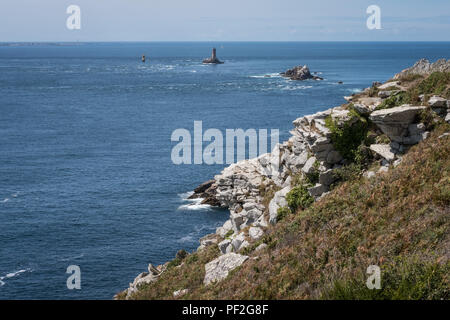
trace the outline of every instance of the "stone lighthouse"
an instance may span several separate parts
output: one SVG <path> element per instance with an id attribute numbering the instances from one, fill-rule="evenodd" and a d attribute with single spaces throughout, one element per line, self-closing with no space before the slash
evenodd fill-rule
<path id="1" fill-rule="evenodd" d="M 217 58 L 216 53 L 216 48 L 213 48 L 212 50 L 212 54 L 210 58 L 203 60 L 203 63 L 210 64 L 221 64 L 225 63 L 221 61 Z"/>

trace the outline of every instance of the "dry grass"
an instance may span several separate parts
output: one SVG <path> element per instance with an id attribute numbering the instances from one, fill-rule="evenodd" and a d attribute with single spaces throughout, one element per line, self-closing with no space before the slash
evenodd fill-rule
<path id="1" fill-rule="evenodd" d="M 264 252 L 249 252 L 254 259 L 250 259 L 242 266 L 231 273 L 225 281 L 207 287 L 203 287 L 204 265 L 219 254 L 214 248 L 209 248 L 203 252 L 194 254 L 194 261 L 168 271 L 156 283 L 141 290 L 135 297 L 141 299 L 171 299 L 173 291 L 186 288 L 191 291 L 182 298 L 193 299 L 265 299 L 376 298 L 358 291 L 365 286 L 366 268 L 373 264 L 380 265 L 385 270 L 391 270 L 383 284 L 386 289 L 378 292 L 380 298 L 421 298 L 426 299 L 449 298 L 448 272 L 443 272 L 442 268 L 449 271 L 450 245 L 449 229 L 450 223 L 450 135 L 438 139 L 439 135 L 450 130 L 448 124 L 437 127 L 430 138 L 411 149 L 400 166 L 370 180 L 364 178 L 344 183 L 332 191 L 329 195 L 306 210 L 291 215 L 270 229 L 264 240 L 270 246 Z M 422 269 L 430 273 L 430 277 L 420 278 Z M 399 258 L 403 262 L 402 267 L 395 267 Z M 415 292 L 410 296 L 406 295 L 410 287 Z M 419 282 L 419 286 L 411 287 L 411 282 Z M 395 279 L 402 279 L 398 285 Z"/>

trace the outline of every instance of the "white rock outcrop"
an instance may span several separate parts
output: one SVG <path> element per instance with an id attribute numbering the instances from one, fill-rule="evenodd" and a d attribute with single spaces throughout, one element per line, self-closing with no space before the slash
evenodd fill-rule
<path id="1" fill-rule="evenodd" d="M 224 254 L 210 262 L 205 265 L 205 272 L 204 285 L 208 285 L 214 282 L 218 282 L 224 279 L 228 276 L 229 272 L 233 270 L 243 264 L 249 257 L 231 252 L 231 253 Z"/>

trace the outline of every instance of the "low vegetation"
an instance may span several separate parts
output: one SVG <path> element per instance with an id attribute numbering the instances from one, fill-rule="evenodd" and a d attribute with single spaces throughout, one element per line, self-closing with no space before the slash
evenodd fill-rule
<path id="1" fill-rule="evenodd" d="M 426 101 L 431 95 L 438 95 L 450 99 L 450 89 L 449 85 L 450 81 L 450 73 L 446 72 L 434 72 L 424 79 L 423 76 L 415 75 L 411 75 L 401 79 L 402 84 L 406 85 L 408 89 L 405 91 L 399 91 L 383 101 L 377 108 L 377 110 L 395 107 L 405 104 L 420 104 L 420 95 L 424 95 Z"/>
<path id="2" fill-rule="evenodd" d="M 173 299 L 173 292 L 182 289 L 190 289 L 181 299 L 449 299 L 450 237 L 450 136 L 441 136 L 450 130 L 450 125 L 441 123 L 437 125 L 429 138 L 415 146 L 404 156 L 401 164 L 385 173 L 370 179 L 349 173 L 347 179 L 319 201 L 310 204 L 303 198 L 304 191 L 300 186 L 291 196 L 290 207 L 281 221 L 269 229 L 260 241 L 245 249 L 245 254 L 252 256 L 241 267 L 231 272 L 223 282 L 207 286 L 203 286 L 204 265 L 219 255 L 217 245 L 189 255 L 178 265 L 163 273 L 157 282 L 144 287 L 132 298 L 139 299 Z M 369 265 L 378 265 L 381 269 L 381 290 L 369 290 L 366 286 L 366 270 Z M 347 155 L 353 155 L 364 138 L 361 133 L 361 141 L 349 148 Z M 264 242 L 268 247 L 262 251 L 254 252 L 256 246 Z M 348 132 L 338 129 L 335 134 L 344 140 Z"/>
<path id="3" fill-rule="evenodd" d="M 362 142 L 366 139 L 369 126 L 367 119 L 359 115 L 354 109 L 350 108 L 349 116 L 352 118 L 343 124 L 340 124 L 330 116 L 326 118 L 325 122 L 327 127 L 331 132 L 331 140 L 335 149 L 346 159 L 351 162 L 355 162 L 357 155 L 358 149 Z"/>

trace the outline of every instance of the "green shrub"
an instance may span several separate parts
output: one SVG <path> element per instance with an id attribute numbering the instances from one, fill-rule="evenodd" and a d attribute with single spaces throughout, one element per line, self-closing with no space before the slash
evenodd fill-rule
<path id="1" fill-rule="evenodd" d="M 448 87 L 450 83 L 450 72 L 434 72 L 428 77 L 419 83 L 418 90 L 419 94 L 431 94 L 442 95 L 446 97 L 446 98 L 450 98 L 450 91 Z"/>
<path id="2" fill-rule="evenodd" d="M 306 178 L 306 183 L 308 184 L 315 185 L 319 180 L 320 171 L 319 170 L 320 163 L 316 160 L 313 166 L 313 169 L 311 173 L 305 174 Z M 304 181 L 303 183 L 305 183 Z"/>
<path id="3" fill-rule="evenodd" d="M 331 289 L 323 293 L 322 298 L 327 299 L 350 300 L 407 300 L 450 299 L 450 290 L 447 276 L 450 270 L 450 264 L 442 265 L 437 263 L 410 261 L 406 261 L 400 258 L 395 261 L 387 265 L 381 267 L 381 289 L 368 289 L 366 285 L 366 277 L 341 281 L 336 281 Z"/>
<path id="4" fill-rule="evenodd" d="M 291 214 L 291 210 L 287 207 L 279 207 L 277 211 L 277 218 L 276 216 L 277 222 L 283 220 L 284 218 L 290 214 Z"/>
<path id="5" fill-rule="evenodd" d="M 232 234 L 233 236 L 234 231 L 233 230 L 229 230 L 225 235 L 225 239 L 227 239 L 231 237 Z"/>
<path id="6" fill-rule="evenodd" d="M 326 126 L 331 132 L 331 140 L 335 149 L 346 159 L 352 162 L 354 162 L 357 150 L 359 146 L 366 138 L 368 130 L 368 121 L 363 117 L 357 114 L 354 110 L 350 110 L 351 120 L 341 125 L 339 124 L 329 116 L 325 119 Z"/>
<path id="7" fill-rule="evenodd" d="M 402 91 L 392 95 L 384 100 L 383 101 L 379 106 L 377 106 L 376 110 L 391 108 L 405 104 L 409 102 L 408 96 L 407 93 Z"/>
<path id="8" fill-rule="evenodd" d="M 305 185 L 299 185 L 295 187 L 291 190 L 291 191 L 287 193 L 286 198 L 288 205 L 289 209 L 293 212 L 300 208 L 300 209 L 304 209 L 308 207 L 312 204 L 314 200 L 313 199 L 310 195 Z"/>
<path id="9" fill-rule="evenodd" d="M 362 174 L 362 168 L 360 164 L 354 163 L 350 164 L 334 170 L 335 174 L 339 181 L 351 181 L 356 180 L 360 178 Z"/>

